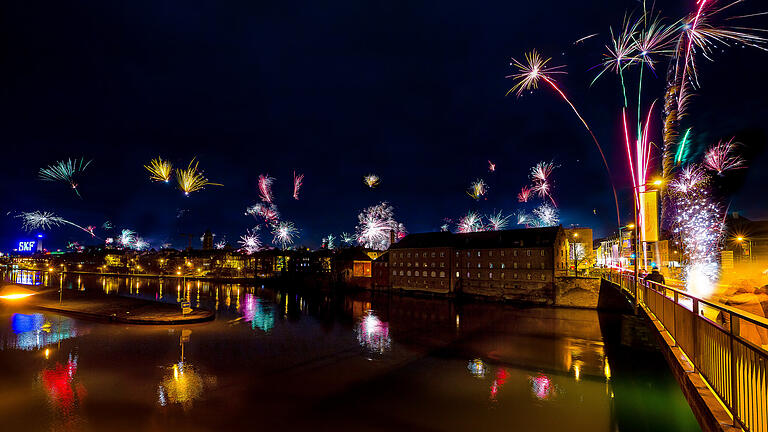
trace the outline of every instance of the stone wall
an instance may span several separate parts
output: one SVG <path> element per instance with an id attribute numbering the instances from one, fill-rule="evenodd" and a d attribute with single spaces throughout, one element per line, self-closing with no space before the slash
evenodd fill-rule
<path id="1" fill-rule="evenodd" d="M 555 278 L 555 305 L 568 307 L 597 308 L 600 294 L 601 278 L 562 276 Z"/>

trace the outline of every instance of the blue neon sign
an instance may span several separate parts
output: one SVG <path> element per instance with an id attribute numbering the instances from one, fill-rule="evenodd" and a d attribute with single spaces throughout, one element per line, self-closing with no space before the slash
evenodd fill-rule
<path id="1" fill-rule="evenodd" d="M 34 241 L 19 241 L 17 251 L 20 252 L 33 252 L 35 249 L 36 241 L 32 240 Z"/>

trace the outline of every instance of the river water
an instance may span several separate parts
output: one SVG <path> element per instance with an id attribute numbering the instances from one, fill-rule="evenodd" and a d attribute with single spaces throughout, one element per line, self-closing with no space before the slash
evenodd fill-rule
<path id="1" fill-rule="evenodd" d="M 3 430 L 163 430 L 230 430 L 243 427 L 264 430 L 408 430 L 441 431 L 527 430 L 544 431 L 694 431 L 700 429 L 644 324 L 634 316 L 575 309 L 531 308 L 385 295 L 322 293 L 293 288 L 150 279 L 9 272 L 2 275 L 5 281 L 90 292 L 150 298 L 172 303 L 187 299 L 195 306 L 216 309 L 216 321 L 186 326 L 133 326 L 93 322 L 25 309 L 22 302 L 0 304 L 0 424 Z"/>

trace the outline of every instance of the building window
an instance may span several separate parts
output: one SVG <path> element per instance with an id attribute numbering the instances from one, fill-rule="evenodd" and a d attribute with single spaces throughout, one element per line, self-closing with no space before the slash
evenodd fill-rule
<path id="1" fill-rule="evenodd" d="M 408 262 L 407 265 L 407 267 L 411 267 L 412 263 L 410 262 Z"/>
<path id="2" fill-rule="evenodd" d="M 407 276 L 411 276 L 411 271 L 410 270 L 406 272 Z"/>
<path id="3" fill-rule="evenodd" d="M 501 279 L 504 279 L 505 277 L 505 273 L 501 273 Z"/>
<path id="4" fill-rule="evenodd" d="M 404 274 L 403 270 L 400 270 L 399 275 L 401 276 L 405 275 Z"/>
<path id="5" fill-rule="evenodd" d="M 529 262 L 526 263 L 526 268 L 530 269 L 531 267 L 531 263 Z"/>
<path id="6" fill-rule="evenodd" d="M 489 268 L 493 269 L 491 268 L 493 268 L 493 263 L 489 263 Z"/>
<path id="7" fill-rule="evenodd" d="M 518 251 L 516 250 L 513 251 L 513 256 L 517 257 L 518 255 Z"/>
<path id="8" fill-rule="evenodd" d="M 434 268 L 436 267 L 436 263 L 434 262 L 432 262 L 430 266 L 433 268 Z"/>
<path id="9" fill-rule="evenodd" d="M 403 258 L 403 253 L 402 252 L 399 254 L 400 258 Z"/>
<path id="10" fill-rule="evenodd" d="M 444 268 L 445 266 L 445 262 L 441 262 L 440 265 L 441 268 Z"/>
<path id="11" fill-rule="evenodd" d="M 436 272 L 434 271 L 432 271 L 430 275 L 432 276 L 430 277 L 436 277 Z"/>
<path id="12" fill-rule="evenodd" d="M 417 260 L 414 265 L 415 267 L 419 267 L 419 263 Z"/>
<path id="13" fill-rule="evenodd" d="M 532 278 L 531 274 L 529 272 L 527 275 L 527 280 L 531 280 Z"/>
<path id="14" fill-rule="evenodd" d="M 492 279 L 493 277 L 493 273 L 491 272 L 489 272 L 489 279 Z"/>
<path id="15" fill-rule="evenodd" d="M 526 253 L 527 256 L 531 256 L 531 250 L 527 250 Z"/>
<path id="16" fill-rule="evenodd" d="M 423 271 L 422 274 L 423 277 L 427 277 L 427 271 Z"/>
<path id="17" fill-rule="evenodd" d="M 492 257 L 493 255 L 493 251 L 489 251 L 488 254 L 489 257 Z"/>
<path id="18" fill-rule="evenodd" d="M 477 264 L 477 268 L 481 268 L 481 263 L 478 262 Z"/>
<path id="19" fill-rule="evenodd" d="M 541 262 L 543 263 L 540 263 L 540 264 L 542 270 L 545 269 L 545 263 Z"/>
<path id="20" fill-rule="evenodd" d="M 541 280 L 544 281 L 546 280 L 546 278 L 545 274 L 541 274 Z"/>
<path id="21" fill-rule="evenodd" d="M 411 254 L 409 251 L 407 254 L 407 258 L 411 258 Z"/>
<path id="22" fill-rule="evenodd" d="M 460 276 L 460 274 L 457 270 L 456 274 L 456 278 L 459 278 Z"/>
<path id="23" fill-rule="evenodd" d="M 540 252 L 541 257 L 542 256 L 545 256 L 545 250 L 542 249 Z"/>
<path id="24" fill-rule="evenodd" d="M 445 257 L 445 252 L 440 252 L 440 257 L 443 258 Z"/>
<path id="25" fill-rule="evenodd" d="M 505 251 L 503 250 L 500 251 L 500 256 L 503 256 L 501 257 L 505 256 Z"/>
<path id="26" fill-rule="evenodd" d="M 395 276 L 397 275 L 397 271 L 395 270 L 394 269 L 392 273 L 394 277 Z"/>
<path id="27" fill-rule="evenodd" d="M 439 275 L 440 275 L 441 278 L 444 278 L 445 277 L 445 273 L 444 271 L 440 271 Z"/>
<path id="28" fill-rule="evenodd" d="M 518 274 L 517 273 L 513 273 L 513 279 L 517 279 L 518 278 Z"/>
<path id="29" fill-rule="evenodd" d="M 425 261 L 423 264 L 424 269 L 425 268 L 427 267 L 427 263 Z"/>
<path id="30" fill-rule="evenodd" d="M 480 273 L 477 273 L 477 278 L 480 279 L 481 278 Z"/>
<path id="31" fill-rule="evenodd" d="M 513 264 L 513 268 L 516 269 L 518 268 L 518 262 L 514 262 Z"/>
<path id="32" fill-rule="evenodd" d="M 431 255 L 432 258 L 435 258 L 436 257 L 436 253 L 434 252 L 432 252 Z"/>
<path id="33" fill-rule="evenodd" d="M 427 252 L 423 252 L 422 255 L 423 258 L 426 258 L 427 256 Z"/>
<path id="34" fill-rule="evenodd" d="M 416 276 L 419 276 L 419 271 L 418 270 L 414 272 L 415 277 Z"/>
<path id="35" fill-rule="evenodd" d="M 466 276 L 468 279 L 471 278 L 470 274 L 471 273 L 467 272 Z"/>
<path id="36" fill-rule="evenodd" d="M 466 265 L 467 268 L 469 268 L 471 263 L 469 262 L 467 262 Z"/>
<path id="37" fill-rule="evenodd" d="M 481 251 L 477 251 L 477 257 L 481 257 Z"/>
<path id="38" fill-rule="evenodd" d="M 501 263 L 501 268 L 504 269 L 505 267 L 505 263 Z"/>

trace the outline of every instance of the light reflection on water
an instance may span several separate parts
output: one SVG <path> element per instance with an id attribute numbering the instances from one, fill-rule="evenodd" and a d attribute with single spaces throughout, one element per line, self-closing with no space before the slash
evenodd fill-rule
<path id="1" fill-rule="evenodd" d="M 285 424 L 268 424 L 266 429 L 298 429 L 297 409 L 318 425 L 339 430 L 363 424 L 365 411 L 385 422 L 380 429 L 481 430 L 495 429 L 576 430 L 613 431 L 618 429 L 613 394 L 616 387 L 613 353 L 610 366 L 596 312 L 516 308 L 480 304 L 457 306 L 449 301 L 409 298 L 310 294 L 252 286 L 191 281 L 120 278 L 56 276 L 53 283 L 68 289 L 137 297 L 174 303 L 182 299 L 217 311 L 216 321 L 179 328 L 108 325 L 85 322 L 49 314 L 38 314 L 0 308 L 0 381 L 6 384 L 10 368 L 18 379 L 8 391 L 16 395 L 40 392 L 48 406 L 35 405 L 34 397 L 24 402 L 27 412 L 37 410 L 51 414 L 38 419 L 22 418 L 4 410 L 0 391 L 0 418 L 9 418 L 12 425 L 44 430 L 112 417 L 122 428 L 151 429 L 127 411 L 139 410 L 143 416 L 164 416 L 180 429 L 230 429 L 242 422 L 255 426 L 274 418 Z M 633 378 L 629 400 L 659 398 L 657 385 Z M 125 412 L 82 410 L 86 397 L 89 404 L 112 403 L 133 407 Z M 694 430 L 687 419 L 669 430 Z M 530 423 L 526 416 L 541 417 L 541 423 Z"/>

